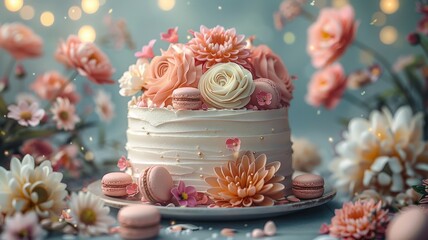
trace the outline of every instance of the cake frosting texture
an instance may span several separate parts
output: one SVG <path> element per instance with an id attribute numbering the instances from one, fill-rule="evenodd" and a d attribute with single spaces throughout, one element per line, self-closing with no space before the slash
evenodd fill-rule
<path id="1" fill-rule="evenodd" d="M 198 191 L 206 191 L 208 187 L 203 178 L 213 175 L 214 168 L 236 158 L 233 151 L 227 148 L 226 141 L 230 138 L 240 138 L 240 154 L 249 151 L 267 155 L 268 162 L 279 161 L 281 165 L 279 174 L 285 176 L 284 184 L 286 188 L 286 194 L 290 194 L 292 169 L 291 162 L 291 151 L 290 131 L 288 121 L 288 108 L 261 111 L 216 109 L 189 111 L 191 110 L 172 110 L 164 108 L 144 108 L 130 105 L 128 115 L 127 145 L 128 157 L 131 163 L 133 176 L 138 177 L 139 173 L 149 166 L 164 166 L 171 174 L 175 182 L 182 180 L 188 185 L 195 186 Z"/>

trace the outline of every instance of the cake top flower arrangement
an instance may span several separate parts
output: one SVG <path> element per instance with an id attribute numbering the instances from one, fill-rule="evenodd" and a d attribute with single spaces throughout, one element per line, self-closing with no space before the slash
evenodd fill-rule
<path id="1" fill-rule="evenodd" d="M 174 90 L 182 88 L 197 88 L 200 93 L 199 108 L 191 108 L 196 109 L 212 108 L 219 109 L 251 109 L 256 110 L 281 108 L 289 106 L 294 88 L 292 82 L 294 78 L 290 76 L 281 58 L 265 45 L 253 46 L 250 39 L 246 39 L 244 35 L 237 34 L 234 28 L 229 29 L 219 26 L 212 28 L 201 26 L 199 31 L 188 31 L 193 35 L 187 43 L 178 43 L 178 28 L 171 28 L 165 33 L 161 34 L 161 40 L 171 43 L 167 50 L 161 50 L 161 55 L 155 56 L 153 50 L 156 39 L 152 40 L 138 52 L 134 55 L 138 58 L 136 63 L 130 66 L 119 80 L 120 86 L 120 95 L 125 96 L 132 96 L 142 91 L 142 95 L 130 102 L 140 107 L 155 107 L 159 108 L 172 106 L 175 110 L 174 101 Z M 178 101 L 187 99 L 185 97 L 181 97 Z"/>

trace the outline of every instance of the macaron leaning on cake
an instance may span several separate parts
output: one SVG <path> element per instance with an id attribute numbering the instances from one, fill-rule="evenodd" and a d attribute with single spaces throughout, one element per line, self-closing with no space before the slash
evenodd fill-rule
<path id="1" fill-rule="evenodd" d="M 148 201 L 153 204 L 160 204 L 165 205 L 171 200 L 172 196 L 171 190 L 174 185 L 173 180 L 171 175 L 165 167 L 159 166 L 150 166 L 140 173 L 139 182 L 139 186 L 141 194 L 142 193 L 144 200 Z"/>
<path id="2" fill-rule="evenodd" d="M 101 182 L 102 186 L 101 186 L 103 194 L 108 196 L 115 197 L 123 197 L 127 195 L 126 188 L 129 185 L 133 183 L 133 181 L 132 177 L 128 174 L 121 172 L 113 172 L 104 175 Z"/>
<path id="3" fill-rule="evenodd" d="M 173 91 L 172 96 L 172 104 L 174 109 L 185 110 L 195 110 L 200 109 L 202 105 L 200 92 L 199 89 L 190 87 L 184 87 L 182 88 L 178 88 Z"/>
<path id="4" fill-rule="evenodd" d="M 304 174 L 294 178 L 292 182 L 292 189 L 294 196 L 295 196 L 300 199 L 311 199 L 318 198 L 322 196 L 324 192 L 324 180 L 321 176 L 313 174 Z"/>
<path id="5" fill-rule="evenodd" d="M 271 80 L 264 78 L 259 78 L 254 80 L 255 88 L 254 92 L 251 96 L 250 104 L 254 106 L 257 106 L 258 109 L 275 109 L 279 107 L 280 103 L 281 96 L 276 84 L 276 83 Z"/>
<path id="6" fill-rule="evenodd" d="M 159 212 L 156 207 L 149 205 L 130 205 L 121 209 L 118 214 L 118 221 L 120 225 L 119 232 L 120 236 L 125 239 L 147 239 L 155 237 L 159 234 L 160 228 L 160 224 L 161 216 Z"/>

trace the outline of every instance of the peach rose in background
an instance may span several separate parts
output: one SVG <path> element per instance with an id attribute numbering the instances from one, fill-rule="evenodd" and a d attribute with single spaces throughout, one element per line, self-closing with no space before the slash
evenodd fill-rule
<path id="1" fill-rule="evenodd" d="M 31 29 L 26 26 L 19 23 L 12 23 L 8 24 L 4 24 L 0 26 L 0 47 L 6 50 L 11 56 L 17 60 L 22 60 L 26 58 L 34 58 L 39 56 L 42 54 L 43 42 L 40 36 L 36 35 Z"/>
<path id="2" fill-rule="evenodd" d="M 51 71 L 43 74 L 37 77 L 35 81 L 32 83 L 31 88 L 39 97 L 45 100 L 52 101 L 56 99 L 56 97 L 60 97 L 68 99 L 71 103 L 76 104 L 80 100 L 80 96 L 78 94 L 75 89 L 75 85 L 71 82 L 67 84 L 67 79 L 59 73 L 55 71 Z"/>
<path id="3" fill-rule="evenodd" d="M 248 104 L 255 89 L 255 85 L 251 73 L 243 67 L 235 63 L 230 62 L 228 63 L 219 63 L 213 66 L 201 76 L 198 87 L 200 91 L 205 103 L 210 106 L 221 109 L 239 109 L 244 107 Z"/>
<path id="4" fill-rule="evenodd" d="M 312 63 L 314 67 L 319 68 L 324 67 L 332 63 L 342 56 L 347 48 L 353 41 L 355 37 L 358 25 L 354 18 L 354 11 L 352 6 L 348 5 L 340 9 L 329 8 L 322 9 L 316 22 L 311 25 L 308 30 L 308 41 L 307 50 L 312 59 Z"/>
<path id="5" fill-rule="evenodd" d="M 268 46 L 264 45 L 258 45 L 260 46 L 253 47 L 250 58 L 251 63 L 253 67 L 254 75 L 254 79 L 261 78 L 266 78 L 271 80 L 275 82 L 280 91 L 281 97 L 281 102 L 287 106 L 288 106 L 292 97 L 292 93 L 294 89 L 292 82 L 287 70 L 280 57 L 274 53 Z"/>
<path id="6" fill-rule="evenodd" d="M 112 80 L 112 76 L 115 71 L 110 62 L 108 58 L 94 43 L 88 42 L 82 42 L 75 36 L 70 36 L 66 42 L 61 42 L 57 50 L 56 55 L 56 59 L 62 63 L 67 67 L 75 68 L 79 74 L 87 78 L 91 81 L 97 84 L 111 84 L 116 82 Z"/>
<path id="7" fill-rule="evenodd" d="M 327 109 L 331 109 L 337 106 L 347 86 L 346 79 L 343 68 L 340 64 L 336 63 L 318 71 L 314 73 L 308 85 L 308 93 L 306 97 L 307 103 L 313 106 L 318 107 L 324 105 Z"/>
<path id="8" fill-rule="evenodd" d="M 172 105 L 172 93 L 175 89 L 183 87 L 198 87 L 198 80 L 202 73 L 202 66 L 195 66 L 195 60 L 192 51 L 185 46 L 180 44 L 170 45 L 167 51 L 162 51 L 161 56 L 154 57 L 151 62 L 146 76 L 148 81 L 144 95 L 148 98 L 158 107 Z"/>

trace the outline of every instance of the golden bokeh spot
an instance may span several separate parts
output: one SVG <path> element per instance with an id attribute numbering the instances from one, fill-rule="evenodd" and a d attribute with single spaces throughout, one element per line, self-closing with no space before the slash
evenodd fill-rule
<path id="1" fill-rule="evenodd" d="M 46 11 L 42 13 L 40 17 L 40 21 L 43 26 L 47 27 L 52 26 L 55 20 L 54 14 L 53 13 L 49 11 Z"/>
<path id="2" fill-rule="evenodd" d="M 98 11 L 100 4 L 99 0 L 82 0 L 81 5 L 82 8 L 84 12 L 88 14 L 92 14 Z"/>
<path id="3" fill-rule="evenodd" d="M 30 20 L 34 17 L 35 13 L 34 9 L 33 7 L 29 5 L 25 5 L 24 8 L 23 6 L 19 13 L 22 19 L 26 20 Z"/>
<path id="4" fill-rule="evenodd" d="M 285 32 L 287 33 L 284 33 L 283 39 L 286 44 L 290 44 L 289 45 L 294 43 L 295 41 L 295 37 L 294 33 L 290 32 Z"/>
<path id="5" fill-rule="evenodd" d="M 85 25 L 81 27 L 78 32 L 78 35 L 81 40 L 85 42 L 94 42 L 96 38 L 96 32 L 94 28 L 92 26 L 88 25 Z"/>
<path id="6" fill-rule="evenodd" d="M 381 0 L 379 4 L 380 4 L 380 8 L 384 13 L 388 14 L 392 14 L 396 12 L 399 8 L 400 5 L 399 0 Z"/>
<path id="7" fill-rule="evenodd" d="M 82 14 L 82 9 L 81 11 L 80 7 L 76 6 L 73 6 L 69 8 L 68 13 L 69 18 L 75 21 L 76 21 L 80 19 Z"/>
<path id="8" fill-rule="evenodd" d="M 165 11 L 169 11 L 173 9 L 175 5 L 175 0 L 158 0 L 158 5 L 161 10 Z"/>
<path id="9" fill-rule="evenodd" d="M 396 42 L 398 37 L 398 33 L 396 29 L 392 26 L 386 26 L 382 28 L 380 32 L 379 37 L 382 43 L 388 45 L 392 44 Z"/>
<path id="10" fill-rule="evenodd" d="M 371 23 L 372 25 L 379 26 L 383 26 L 385 24 L 386 20 L 386 15 L 382 12 L 375 12 L 372 16 Z"/>
<path id="11" fill-rule="evenodd" d="M 23 0 L 4 0 L 4 2 L 6 9 L 12 12 L 16 12 L 20 10 L 23 6 Z"/>

